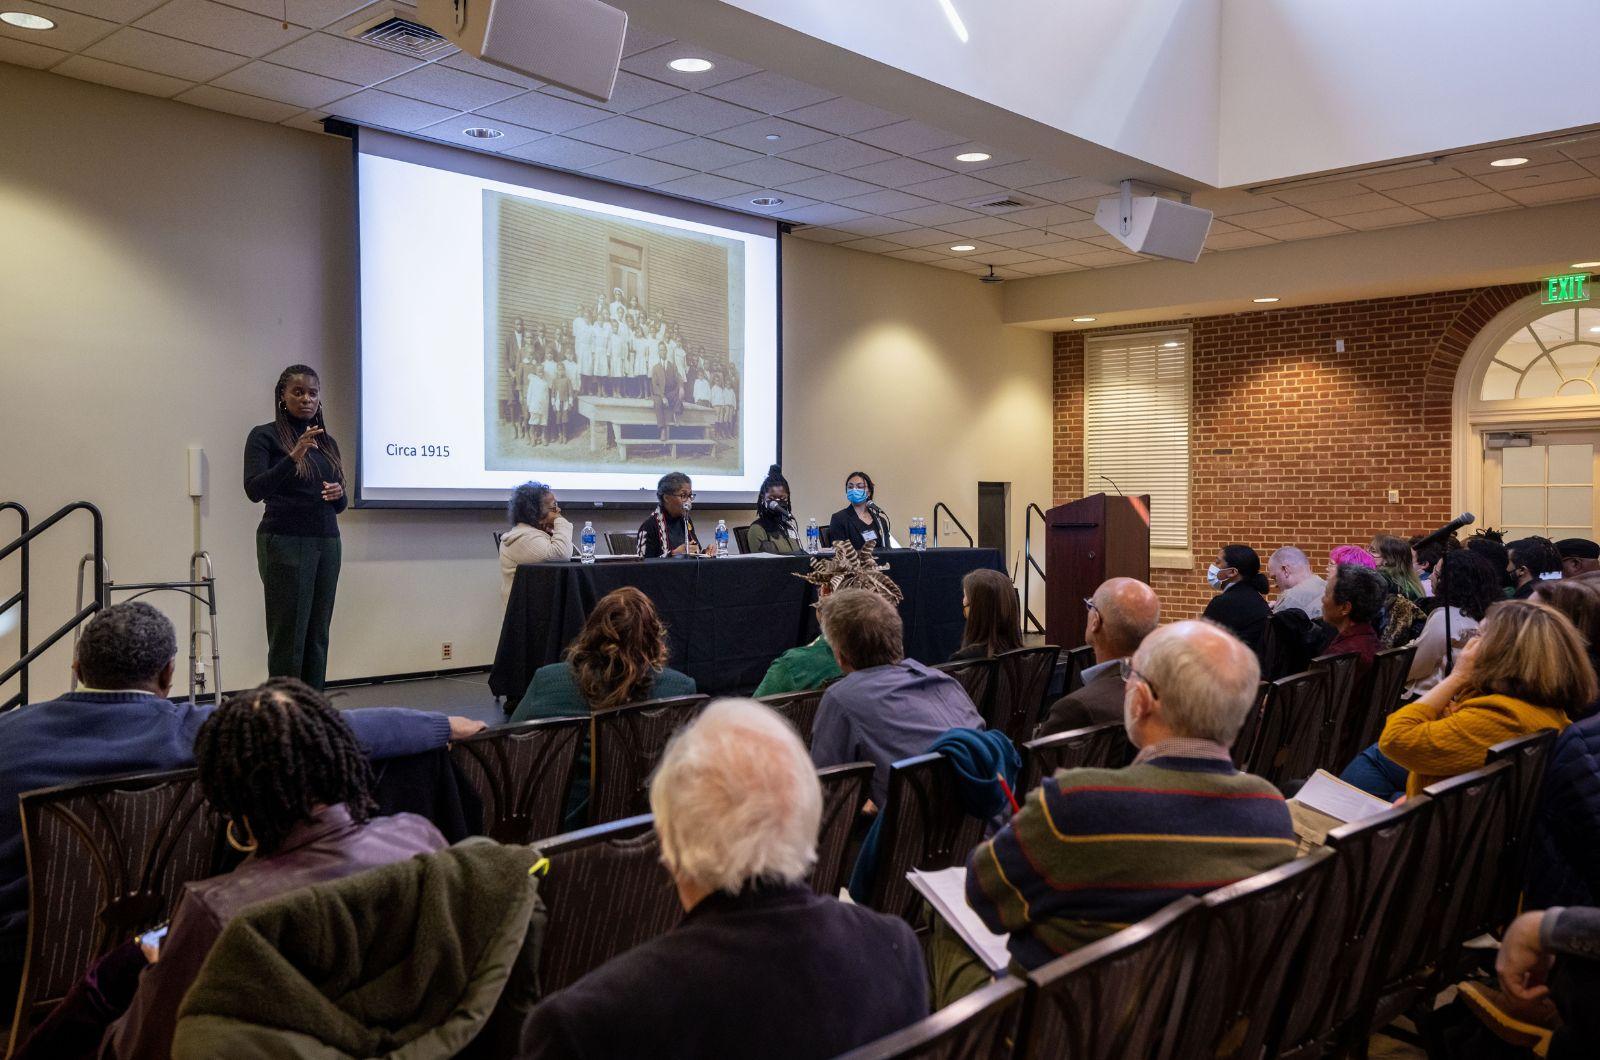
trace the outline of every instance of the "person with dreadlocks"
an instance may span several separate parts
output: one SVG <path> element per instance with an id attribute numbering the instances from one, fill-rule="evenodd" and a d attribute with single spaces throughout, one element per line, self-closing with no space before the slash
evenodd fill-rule
<path id="1" fill-rule="evenodd" d="M 347 507 L 340 447 L 325 427 L 320 379 L 313 368 L 298 363 L 281 372 L 274 390 L 275 419 L 252 429 L 245 443 L 243 487 L 251 503 L 265 502 L 265 511 L 257 532 L 257 558 L 265 599 L 269 675 L 299 678 L 318 690 L 325 684 L 329 631 L 341 561 L 341 548 L 336 518 Z"/>
<path id="2" fill-rule="evenodd" d="M 257 688 L 230 698 L 203 723 L 195 739 L 198 780 L 207 802 L 226 820 L 226 841 L 247 858 L 233 872 L 184 886 L 170 930 L 158 948 L 145 948 L 151 966 L 142 971 L 130 1009 L 107 1032 L 103 1052 L 121 1059 L 169 1056 L 180 1003 L 230 920 L 244 907 L 295 889 L 340 878 L 444 848 L 447 841 L 427 819 L 409 813 L 375 818 L 371 769 L 351 728 L 321 695 L 299 680 L 275 677 Z"/>
<path id="3" fill-rule="evenodd" d="M 846 540 L 836 544 L 833 555 L 812 559 L 810 573 L 796 575 L 816 587 L 820 602 L 839 589 L 865 589 L 880 596 L 896 605 L 904 598 L 901 589 L 887 574 L 889 567 L 877 564 L 870 547 L 857 550 Z M 828 682 L 844 675 L 825 635 L 820 635 L 809 644 L 786 651 L 772 663 L 754 694 L 761 697 L 820 688 Z"/>
<path id="4" fill-rule="evenodd" d="M 778 464 L 773 464 L 758 493 L 756 518 L 748 529 L 749 552 L 785 555 L 802 552 L 796 521 L 792 513 L 790 488 Z"/>
<path id="5" fill-rule="evenodd" d="M 673 471 L 661 477 L 657 486 L 658 504 L 637 530 L 637 556 L 643 559 L 700 554 L 715 555 L 715 543 L 704 549 L 698 541 L 690 515 L 694 498 L 691 479 L 685 473 Z"/>

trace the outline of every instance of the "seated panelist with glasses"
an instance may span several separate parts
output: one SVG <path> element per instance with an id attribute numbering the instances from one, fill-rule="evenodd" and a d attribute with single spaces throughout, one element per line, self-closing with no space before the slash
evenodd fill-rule
<path id="1" fill-rule="evenodd" d="M 697 538 L 690 514 L 695 496 L 690 478 L 681 472 L 669 472 L 660 479 L 657 486 L 658 504 L 637 531 L 637 556 L 644 559 L 702 554 L 715 555 L 715 543 L 703 549 Z"/>

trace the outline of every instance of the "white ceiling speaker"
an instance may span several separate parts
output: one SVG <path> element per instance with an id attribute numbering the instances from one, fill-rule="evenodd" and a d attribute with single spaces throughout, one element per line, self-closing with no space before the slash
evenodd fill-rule
<path id="1" fill-rule="evenodd" d="M 420 0 L 418 20 L 473 57 L 600 101 L 608 101 L 614 91 L 628 19 L 628 13 L 597 0 Z"/>
<path id="2" fill-rule="evenodd" d="M 1120 182 L 1121 195 L 1100 200 L 1095 213 L 1096 224 L 1134 252 L 1193 263 L 1201 254 L 1213 217 L 1211 211 L 1152 195 L 1132 195 L 1132 180 Z"/>

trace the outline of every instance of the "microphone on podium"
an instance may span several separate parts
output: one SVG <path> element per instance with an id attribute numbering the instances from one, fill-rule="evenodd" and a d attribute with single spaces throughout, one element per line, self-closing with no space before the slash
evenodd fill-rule
<path id="1" fill-rule="evenodd" d="M 1107 475 L 1101 473 L 1098 477 L 1110 483 L 1117 492 L 1119 496 L 1126 496 L 1117 484 Z"/>

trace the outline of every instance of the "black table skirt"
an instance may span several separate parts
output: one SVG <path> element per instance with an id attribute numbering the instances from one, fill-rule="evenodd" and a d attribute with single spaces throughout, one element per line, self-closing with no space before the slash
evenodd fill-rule
<path id="1" fill-rule="evenodd" d="M 600 597 L 621 586 L 635 586 L 652 599 L 667 626 L 672 666 L 693 677 L 702 693 L 735 694 L 755 688 L 776 656 L 815 637 L 815 589 L 796 575 L 810 569 L 807 556 L 714 559 L 675 558 L 628 563 L 553 563 L 520 566 L 516 573 L 490 678 L 491 691 L 517 704 L 538 667 L 558 661 Z M 905 596 L 901 609 L 907 655 L 928 664 L 945 661 L 958 648 L 964 624 L 961 612 L 961 580 L 971 569 L 1005 569 L 995 549 L 940 548 L 923 551 L 885 550 L 878 555 Z"/>

